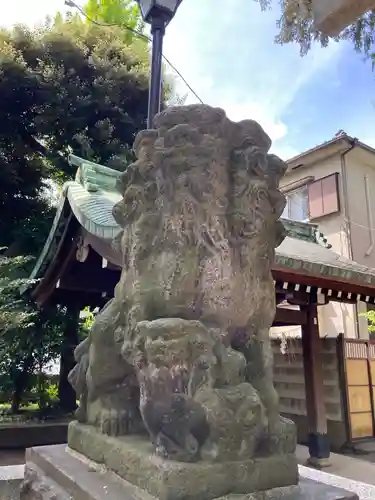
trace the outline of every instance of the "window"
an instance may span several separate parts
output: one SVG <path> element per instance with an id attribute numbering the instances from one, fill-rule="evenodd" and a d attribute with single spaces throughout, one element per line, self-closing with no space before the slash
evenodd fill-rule
<path id="1" fill-rule="evenodd" d="M 307 222 L 309 219 L 309 207 L 308 188 L 309 187 L 305 186 L 294 191 L 290 192 L 286 194 L 287 203 L 282 216 L 284 218 L 302 222 Z"/>
<path id="2" fill-rule="evenodd" d="M 312 219 L 324 216 L 338 212 L 340 210 L 338 180 L 338 173 L 336 173 L 320 179 L 308 185 L 309 209 L 310 218 Z"/>
<path id="3" fill-rule="evenodd" d="M 285 218 L 302 222 L 307 222 L 310 220 L 335 213 L 340 211 L 338 177 L 338 173 L 336 173 L 317 180 L 304 185 L 304 186 L 286 193 L 287 204 L 282 215 Z"/>

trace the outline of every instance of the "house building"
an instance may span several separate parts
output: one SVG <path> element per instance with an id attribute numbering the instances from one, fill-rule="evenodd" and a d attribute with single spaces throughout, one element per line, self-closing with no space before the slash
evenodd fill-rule
<path id="1" fill-rule="evenodd" d="M 373 9 L 375 6 L 375 0 L 312 0 L 311 5 L 315 27 L 326 35 L 333 36 L 337 35 L 350 24 L 354 23 L 356 20 L 366 12 Z"/>
<path id="2" fill-rule="evenodd" d="M 360 264 L 375 269 L 375 149 L 348 135 L 343 131 L 339 131 L 334 138 L 298 155 L 288 161 L 288 170 L 281 183 L 281 187 L 287 198 L 287 204 L 282 217 L 293 220 L 316 223 L 331 245 L 333 251 Z M 369 338 L 367 320 L 363 315 L 367 309 L 374 307 L 364 302 L 353 304 L 330 303 L 319 308 L 319 324 L 321 337 L 335 337 L 341 333 L 347 338 Z"/>

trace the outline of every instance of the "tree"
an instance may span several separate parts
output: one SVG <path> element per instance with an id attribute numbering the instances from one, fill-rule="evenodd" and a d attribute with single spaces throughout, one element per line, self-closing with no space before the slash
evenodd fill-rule
<path id="1" fill-rule="evenodd" d="M 278 0 L 281 6 L 282 12 L 281 18 L 278 22 L 279 33 L 276 37 L 276 43 L 282 44 L 295 42 L 300 45 L 301 54 L 304 55 L 310 50 L 313 43 L 318 42 L 324 47 L 328 46 L 330 38 L 314 28 L 312 9 L 312 0 Z M 363 52 L 367 56 L 373 57 L 375 38 L 375 10 L 368 12 L 341 32 L 338 36 L 333 38 L 334 41 L 346 40 L 352 42 L 356 50 Z M 270 8 L 273 2 L 272 0 L 254 0 L 259 3 L 263 9 Z"/>
<path id="2" fill-rule="evenodd" d="M 1 243 L 10 246 L 26 228 L 35 227 L 53 215 L 53 211 L 43 195 L 47 182 L 51 179 L 60 183 L 74 175 L 74 168 L 67 164 L 67 155 L 71 152 L 123 170 L 132 155 L 131 149 L 135 134 L 146 125 L 148 94 L 148 48 L 145 40 L 135 39 L 129 44 L 123 37 L 123 29 L 114 27 L 107 28 L 85 23 L 77 16 L 65 19 L 58 15 L 55 20 L 48 23 L 41 29 L 31 30 L 24 27 L 17 27 L 10 31 L 4 30 L 0 32 L 0 93 L 2 100 L 0 111 L 0 212 L 8 214 L 0 222 Z"/>
<path id="3" fill-rule="evenodd" d="M 29 259 L 22 256 L 11 258 L 0 255 L 0 343 L 8 331 L 16 327 L 23 328 L 27 328 L 32 325 L 35 318 L 34 311 L 26 308 L 24 302 L 17 297 L 19 288 L 24 285 L 30 283 L 30 279 L 19 277 Z"/>
<path id="4" fill-rule="evenodd" d="M 89 0 L 84 7 L 84 11 L 87 16 L 87 22 L 92 22 L 93 21 L 109 25 L 114 25 L 122 28 L 125 43 L 129 44 L 140 37 L 134 32 L 143 33 L 144 29 L 144 24 L 140 14 L 138 5 L 132 0 Z"/>
<path id="5" fill-rule="evenodd" d="M 69 313 L 65 308 L 59 307 L 38 311 L 33 302 L 26 296 L 20 296 L 19 291 L 20 287 L 26 284 L 31 284 L 31 280 L 25 276 L 27 272 L 27 263 L 30 259 L 21 256 L 9 258 L 1 255 L 0 260 L 0 387 L 1 391 L 9 394 L 12 401 L 12 413 L 18 413 L 25 389 L 32 389 L 33 375 L 37 370 L 40 374 L 43 368 L 50 362 L 58 358 L 62 349 L 66 328 L 70 321 Z M 39 398 L 43 399 L 43 394 L 39 394 Z"/>
<path id="6" fill-rule="evenodd" d="M 370 310 L 365 313 L 361 314 L 361 315 L 366 317 L 368 322 L 368 330 L 370 335 L 370 339 L 375 339 L 375 310 Z"/>
<path id="7" fill-rule="evenodd" d="M 12 257 L 23 253 L 26 249 L 36 256 L 47 236 L 55 210 L 48 197 L 48 183 L 52 181 L 59 183 L 72 178 L 75 172 L 67 163 L 67 155 L 71 152 L 123 170 L 132 157 L 132 146 L 135 135 L 146 123 L 148 97 L 148 45 L 143 39 L 125 39 L 122 28 L 105 28 L 83 21 L 79 16 L 64 18 L 60 15 L 40 29 L 33 30 L 23 27 L 0 31 L 0 93 L 2 100 L 0 111 L 0 212 L 7 215 L 0 220 L 1 245 L 8 245 L 8 261 L 2 261 L 8 272 Z M 69 320 L 63 307 L 38 312 L 26 297 L 22 302 L 12 293 L 4 292 L 20 285 L 3 272 L 0 317 L 1 338 L 0 343 L 0 386 L 7 383 L 13 394 L 13 409 L 17 410 L 31 374 L 41 366 L 60 355 L 67 357 L 65 332 Z M 29 323 L 25 320 L 30 317 L 34 320 Z"/>
<path id="8" fill-rule="evenodd" d="M 30 281 L 21 278 L 27 258 L 22 257 L 8 258 L 1 255 L 0 260 L 0 386 L 2 391 L 12 393 L 12 408 L 14 412 L 18 411 L 23 391 L 31 368 L 33 353 L 28 346 L 26 356 L 24 347 L 29 341 L 28 331 L 34 326 L 37 318 L 37 312 L 23 300 L 19 298 L 18 288 Z"/>
<path id="9" fill-rule="evenodd" d="M 139 7 L 134 0 L 88 0 L 83 9 L 85 14 L 87 23 L 94 22 L 109 26 L 116 26 L 122 29 L 124 43 L 131 44 L 140 39 L 147 42 L 148 36 L 144 33 L 145 23 L 143 22 Z M 178 95 L 174 90 L 173 80 L 170 76 L 166 77 L 164 71 L 163 86 L 164 99 L 163 97 L 162 109 L 166 106 L 183 105 L 188 95 Z"/>

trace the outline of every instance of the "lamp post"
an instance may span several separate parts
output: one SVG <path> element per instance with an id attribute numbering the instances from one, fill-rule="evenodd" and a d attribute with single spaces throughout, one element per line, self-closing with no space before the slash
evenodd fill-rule
<path id="1" fill-rule="evenodd" d="M 153 120 L 156 114 L 160 112 L 161 98 L 162 68 L 162 61 L 163 39 L 165 32 L 165 28 L 174 16 L 182 0 L 136 0 L 140 7 L 143 20 L 147 23 L 151 25 L 152 43 L 151 73 L 150 77 L 147 128 L 153 128 Z"/>

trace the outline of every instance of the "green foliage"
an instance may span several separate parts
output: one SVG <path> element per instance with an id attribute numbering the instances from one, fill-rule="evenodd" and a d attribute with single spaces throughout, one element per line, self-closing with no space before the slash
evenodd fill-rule
<path id="1" fill-rule="evenodd" d="M 81 316 L 80 325 L 80 336 L 81 340 L 82 340 L 87 337 L 88 334 L 95 320 L 95 313 L 89 308 L 91 307 L 86 307 L 82 312 Z"/>
<path id="2" fill-rule="evenodd" d="M 0 212 L 8 215 L 0 220 L 1 243 L 10 246 L 16 241 L 21 248 L 12 254 L 17 254 L 30 248 L 30 237 L 32 242 L 32 253 L 39 253 L 41 240 L 45 239 L 54 211 L 44 193 L 48 182 L 52 179 L 60 184 L 75 174 L 75 169 L 67 164 L 66 157 L 71 152 L 122 170 L 133 156 L 131 149 L 135 134 L 145 126 L 148 100 L 148 48 L 144 40 L 134 39 L 131 44 L 124 40 L 122 28 L 104 28 L 84 21 L 78 16 L 65 19 L 58 15 L 54 21 L 46 23 L 43 28 L 34 30 L 19 26 L 10 31 L 0 30 L 0 93 L 2 100 L 0 111 Z"/>
<path id="3" fill-rule="evenodd" d="M 141 17 L 137 3 L 132 0 L 88 0 L 84 8 L 84 10 L 88 17 L 87 22 L 95 21 L 104 24 L 111 25 L 115 25 L 123 29 L 123 35 L 125 43 L 132 44 L 137 37 L 133 30 L 143 33 L 144 29 L 144 24 Z"/>
<path id="4" fill-rule="evenodd" d="M 374 333 L 375 331 L 375 310 L 370 310 L 365 313 L 361 314 L 367 318 L 368 322 L 368 331 L 372 333 Z"/>
<path id="5" fill-rule="evenodd" d="M 17 409 L 21 401 L 23 392 L 32 388 L 36 384 L 32 374 L 38 373 L 39 397 L 40 407 L 46 406 L 42 400 L 47 389 L 42 385 L 46 383 L 39 377 L 46 377 L 42 373 L 45 365 L 59 357 L 63 336 L 63 328 L 67 311 L 61 308 L 47 310 L 42 312 L 37 310 L 32 302 L 25 296 L 19 296 L 19 288 L 26 284 L 30 284 L 31 280 L 26 277 L 27 270 L 26 266 L 29 259 L 21 256 L 11 258 L 0 256 L 0 391 L 12 395 L 19 394 L 13 408 Z"/>
<path id="6" fill-rule="evenodd" d="M 282 44 L 294 42 L 300 45 L 301 54 L 304 55 L 311 49 L 313 43 L 317 42 L 324 47 L 329 46 L 330 38 L 314 28 L 312 9 L 312 0 L 303 0 L 298 2 L 294 0 L 279 0 L 282 12 L 281 18 L 278 22 L 279 33 L 276 38 L 276 43 Z M 333 38 L 334 41 L 346 40 L 352 43 L 355 49 L 362 52 L 367 56 L 373 57 L 375 40 L 375 10 L 366 13 L 354 23 L 349 26 L 340 33 L 339 36 Z M 265 9 L 272 7 L 273 0 L 255 0 Z"/>
<path id="7" fill-rule="evenodd" d="M 49 194 L 49 184 L 54 182 L 61 186 L 62 182 L 73 177 L 76 168 L 68 166 L 66 159 L 69 152 L 123 170 L 133 157 L 132 146 L 136 132 L 145 127 L 148 101 L 148 45 L 141 38 L 124 36 L 125 31 L 120 27 L 101 27 L 83 20 L 78 16 L 64 18 L 59 15 L 40 29 L 32 29 L 18 26 L 11 30 L 0 30 L 0 93 L 2 100 L 0 111 L 0 212 L 3 216 L 0 221 L 1 244 L 10 247 L 0 259 L 0 391 L 6 391 L 12 395 L 12 409 L 17 411 L 22 400 L 22 393 L 35 385 L 34 375 L 42 373 L 47 363 L 60 357 L 63 343 L 63 334 L 68 312 L 61 307 L 40 312 L 28 298 L 17 296 L 19 287 L 30 282 L 27 278 L 32 262 L 24 257 L 13 257 L 27 252 L 37 257 L 48 235 L 55 209 Z M 117 8 L 125 9 L 126 24 L 142 29 L 138 14 L 129 2 L 107 3 L 103 1 L 99 10 L 90 12 L 93 17 L 107 23 Z M 82 334 L 86 333 L 90 319 L 82 326 Z M 90 2 L 86 9 L 95 9 L 94 2 Z M 41 384 L 43 394 L 49 390 Z M 40 406 L 46 405 L 41 399 Z"/>
<path id="8" fill-rule="evenodd" d="M 32 326 L 35 319 L 35 311 L 27 306 L 24 301 L 20 299 L 18 291 L 20 287 L 26 284 L 30 284 L 30 280 L 26 278 L 22 277 L 27 263 L 30 259 L 22 256 L 11 258 L 0 255 L 0 363 L 1 363 L 3 344 L 7 334 L 11 330 L 15 328 L 22 329 L 26 329 Z"/>
<path id="9" fill-rule="evenodd" d="M 38 407 L 40 411 L 44 415 L 50 411 L 58 407 L 59 402 L 58 395 L 58 386 L 51 383 L 49 378 L 44 372 L 40 372 L 37 377 L 37 383 L 35 388 L 36 392 L 36 398 Z"/>

